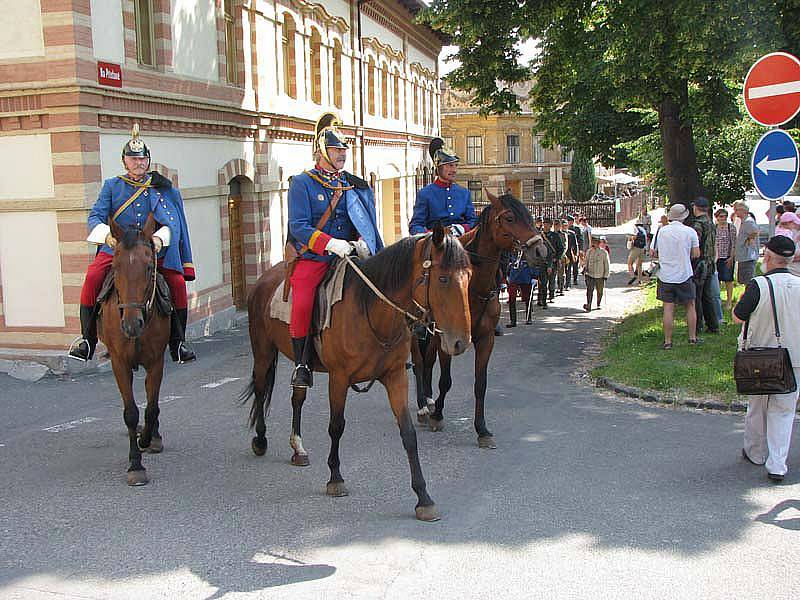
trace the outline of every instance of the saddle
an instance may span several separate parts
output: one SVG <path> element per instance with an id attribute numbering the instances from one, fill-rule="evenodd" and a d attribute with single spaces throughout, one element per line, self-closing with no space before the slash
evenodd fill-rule
<path id="1" fill-rule="evenodd" d="M 169 286 L 161 273 L 157 273 L 156 280 L 156 293 L 154 303 L 155 309 L 162 315 L 168 316 L 172 313 L 173 307 Z M 108 298 L 114 288 L 114 272 L 112 268 L 108 273 L 99 292 L 96 302 L 98 306 L 102 305 Z"/>

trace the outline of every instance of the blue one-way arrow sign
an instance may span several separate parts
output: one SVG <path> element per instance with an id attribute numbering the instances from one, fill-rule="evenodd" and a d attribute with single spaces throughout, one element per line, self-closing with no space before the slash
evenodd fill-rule
<path id="1" fill-rule="evenodd" d="M 784 130 L 776 129 L 768 132 L 762 136 L 756 145 L 752 156 L 751 165 L 752 180 L 759 195 L 767 200 L 778 200 L 787 194 L 792 188 L 797 179 L 800 160 L 797 146 L 792 138 Z"/>

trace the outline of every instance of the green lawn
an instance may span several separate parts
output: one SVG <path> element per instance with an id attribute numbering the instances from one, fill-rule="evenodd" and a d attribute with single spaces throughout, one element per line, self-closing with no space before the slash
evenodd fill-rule
<path id="1" fill-rule="evenodd" d="M 641 301 L 623 321 L 610 332 L 600 362 L 592 373 L 596 377 L 605 377 L 620 383 L 645 389 L 674 393 L 693 397 L 714 396 L 719 400 L 729 403 L 737 398 L 732 373 L 732 367 L 740 326 L 730 323 L 730 314 L 725 315 L 727 324 L 722 327 L 723 335 L 700 335 L 704 342 L 695 346 L 689 346 L 684 310 L 677 307 L 672 350 L 663 350 L 662 303 L 655 298 L 656 286 L 654 281 L 643 289 Z M 745 286 L 735 286 L 734 291 L 734 303 L 743 291 Z"/>

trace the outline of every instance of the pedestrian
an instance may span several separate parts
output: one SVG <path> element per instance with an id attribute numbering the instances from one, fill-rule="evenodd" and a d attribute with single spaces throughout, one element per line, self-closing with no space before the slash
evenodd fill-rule
<path id="1" fill-rule="evenodd" d="M 715 267 L 716 245 L 715 227 L 711 225 L 708 215 L 710 202 L 703 196 L 696 198 L 692 206 L 692 226 L 697 232 L 700 250 L 700 256 L 692 261 L 693 269 L 693 278 L 696 288 L 696 299 L 697 329 L 698 333 L 703 330 L 704 325 L 707 332 L 715 335 L 720 333 L 719 324 L 721 317 L 721 312 L 718 308 L 720 293 Z"/>
<path id="2" fill-rule="evenodd" d="M 641 284 L 642 280 L 642 265 L 646 249 L 648 245 L 648 235 L 646 230 L 640 220 L 634 226 L 632 235 L 628 235 L 627 246 L 629 250 L 627 262 L 628 272 L 631 276 L 627 283 L 628 286 L 634 283 Z"/>
<path id="3" fill-rule="evenodd" d="M 725 311 L 729 312 L 732 307 L 734 281 L 735 249 L 736 231 L 734 227 L 728 220 L 728 213 L 726 209 L 720 208 L 715 212 L 716 224 L 716 268 L 718 281 L 726 287 L 726 300 Z"/>
<path id="4" fill-rule="evenodd" d="M 558 235 L 560 240 L 559 255 L 557 259 L 556 268 L 557 293 L 560 297 L 564 295 L 567 257 L 567 247 L 568 241 L 561 219 L 555 218 L 553 221 L 553 231 Z"/>
<path id="5" fill-rule="evenodd" d="M 436 176 L 433 182 L 418 191 L 409 227 L 410 234 L 414 235 L 430 231 L 438 223 L 445 227 L 449 227 L 453 235 L 461 236 L 475 226 L 478 221 L 471 198 L 470 192 L 465 188 L 455 183 L 460 159 L 453 150 L 444 145 L 442 138 L 434 138 L 429 145 L 429 153 L 432 158 L 436 172 Z"/>
<path id="6" fill-rule="evenodd" d="M 509 323 L 505 324 L 507 328 L 512 328 L 517 326 L 517 316 L 516 299 L 520 295 L 523 305 L 527 325 L 532 323 L 529 308 L 532 287 L 533 273 L 521 251 L 512 261 L 509 268 L 508 277 L 508 297 Z"/>
<path id="7" fill-rule="evenodd" d="M 797 308 L 800 304 L 800 279 L 790 274 L 787 268 L 795 254 L 796 247 L 793 241 L 784 236 L 775 236 L 766 243 L 763 266 L 766 275 L 752 279 L 733 311 L 733 318 L 736 323 L 747 323 L 747 342 L 749 347 L 786 347 L 789 353 L 796 381 L 800 382 L 800 322 L 797 318 Z M 755 465 L 765 466 L 769 480 L 781 483 L 788 469 L 786 463 L 790 445 L 798 395 L 796 390 L 787 394 L 748 395 L 748 408 L 745 420 L 743 458 Z M 781 337 L 777 341 L 768 279 L 772 284 L 772 293 L 777 322 Z M 743 327 L 740 344 L 744 333 Z"/>
<path id="8" fill-rule="evenodd" d="M 560 231 L 555 230 L 560 227 L 560 222 L 556 219 L 544 219 L 545 236 L 553 249 L 554 255 L 552 261 L 552 270 L 548 269 L 548 291 L 549 301 L 553 303 L 556 293 L 556 283 L 560 265 L 565 251 L 563 240 Z"/>
<path id="9" fill-rule="evenodd" d="M 575 217 L 569 214 L 566 216 L 567 222 L 567 226 L 574 236 L 577 247 L 576 258 L 571 264 L 571 275 L 573 285 L 577 286 L 578 282 L 578 273 L 583 260 L 584 255 L 588 247 L 584 245 L 584 241 L 582 231 L 575 221 Z"/>
<path id="10" fill-rule="evenodd" d="M 99 195 L 88 216 L 90 234 L 86 240 L 99 246 L 98 252 L 87 270 L 80 297 L 81 338 L 72 344 L 68 353 L 68 357 L 84 362 L 92 359 L 97 343 L 97 297 L 111 267 L 117 241 L 111 234 L 110 223 L 112 219 L 123 228 L 135 227 L 141 229 L 151 212 L 160 227 L 152 236 L 153 248 L 157 255 L 157 267 L 169 286 L 173 307 L 169 347 L 172 360 L 181 364 L 195 360 L 196 355 L 185 342 L 185 331 L 188 315 L 188 300 L 185 282 L 196 279 L 187 224 L 180 192 L 171 182 L 156 171 L 148 172 L 151 162 L 150 149 L 140 137 L 138 124 L 134 124 L 131 137 L 123 147 L 121 157 L 126 173 L 104 181 Z"/>
<path id="11" fill-rule="evenodd" d="M 734 258 L 736 263 L 737 281 L 741 284 L 748 284 L 754 275 L 756 263 L 758 259 L 758 238 L 759 232 L 758 227 L 746 203 L 738 200 L 734 205 L 734 213 L 739 222 L 737 229 L 737 233 Z"/>
<path id="12" fill-rule="evenodd" d="M 583 271 L 586 285 L 586 303 L 582 306 L 586 312 L 590 312 L 592 304 L 593 292 L 597 290 L 597 308 L 600 309 L 605 283 L 610 274 L 610 259 L 607 251 L 599 246 L 603 236 L 598 237 L 593 237 L 591 246 L 586 254 Z"/>
<path id="13" fill-rule="evenodd" d="M 557 244 L 560 243 L 560 236 L 556 235 L 552 230 L 552 220 L 548 217 L 542 220 L 542 226 L 548 252 L 547 256 L 544 260 L 544 265 L 540 267 L 538 286 L 537 305 L 544 309 L 548 308 L 548 300 L 552 301 L 554 296 L 552 287 L 555 282 L 555 276 L 554 271 L 557 252 Z"/>
<path id="14" fill-rule="evenodd" d="M 781 216 L 780 227 L 775 230 L 776 235 L 783 235 L 793 240 L 797 249 L 793 259 L 788 266 L 789 272 L 796 276 L 800 276 L 800 217 L 794 212 L 787 211 Z"/>
<path id="15" fill-rule="evenodd" d="M 291 380 L 291 387 L 308 388 L 313 386 L 312 373 L 309 364 L 312 343 L 309 334 L 316 290 L 336 256 L 343 257 L 355 251 L 363 258 L 373 255 L 384 247 L 377 228 L 374 195 L 367 182 L 343 170 L 349 152 L 345 136 L 337 127 L 342 124 L 333 113 L 324 113 L 316 124 L 313 151 L 314 168 L 292 177 L 288 193 L 288 218 L 289 242 L 297 255 L 289 266 L 292 299 L 289 328 L 295 365 Z"/>
<path id="16" fill-rule="evenodd" d="M 663 323 L 664 337 L 663 349 L 668 350 L 672 348 L 672 339 L 675 304 L 683 305 L 686 309 L 689 344 L 697 344 L 696 327 L 695 297 L 696 291 L 692 278 L 693 274 L 691 260 L 700 256 L 699 240 L 695 230 L 682 223 L 690 214 L 683 204 L 674 204 L 668 211 L 669 224 L 660 229 L 655 252 L 659 262 L 657 297 L 664 305 Z"/>
<path id="17" fill-rule="evenodd" d="M 587 218 L 585 216 L 581 216 L 578 222 L 583 234 L 583 244 L 585 248 L 589 248 L 590 246 L 592 234 L 592 229 L 588 222 Z"/>

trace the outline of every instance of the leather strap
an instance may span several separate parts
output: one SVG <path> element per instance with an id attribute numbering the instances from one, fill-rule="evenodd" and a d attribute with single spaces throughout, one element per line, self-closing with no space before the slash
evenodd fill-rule
<path id="1" fill-rule="evenodd" d="M 765 275 L 764 277 L 767 282 L 770 295 L 771 307 L 773 318 L 775 334 L 779 348 L 781 347 L 780 338 L 780 331 L 777 316 L 776 304 L 773 285 L 770 278 Z M 749 318 L 745 323 L 743 335 L 743 348 L 746 349 L 747 338 L 749 325 Z"/>
<path id="2" fill-rule="evenodd" d="M 152 177 L 148 177 L 147 181 L 143 184 L 132 194 L 130 198 L 123 203 L 117 210 L 112 217 L 113 220 L 116 220 L 118 216 L 132 204 L 149 186 Z"/>
<path id="3" fill-rule="evenodd" d="M 334 190 L 332 199 L 319 221 L 315 227 L 320 232 L 335 210 L 342 195 L 343 188 L 335 188 Z M 302 244 L 298 254 L 301 255 L 309 249 L 308 245 Z"/>

